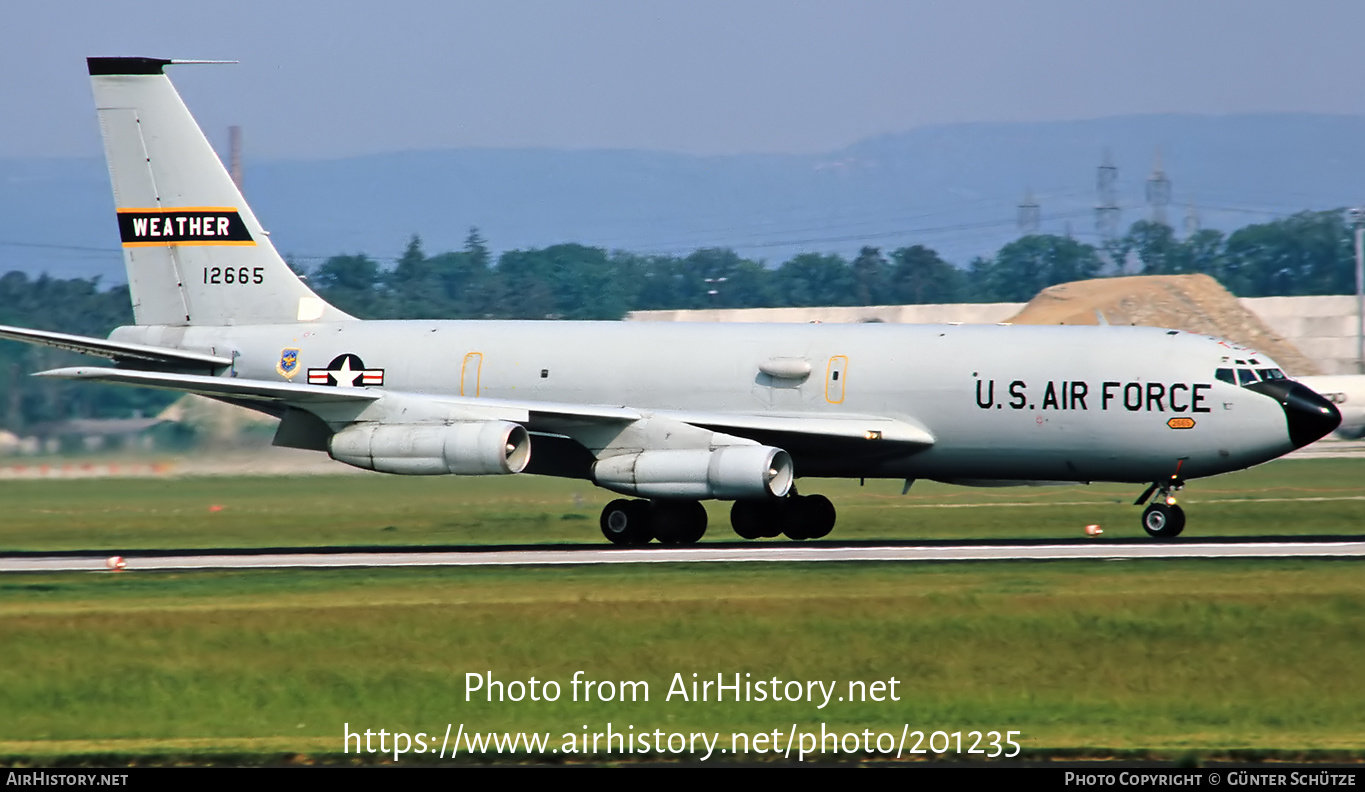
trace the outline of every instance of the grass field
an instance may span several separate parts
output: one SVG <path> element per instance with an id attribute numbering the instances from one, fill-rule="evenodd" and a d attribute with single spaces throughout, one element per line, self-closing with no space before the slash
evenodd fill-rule
<path id="1" fill-rule="evenodd" d="M 344 727 L 440 735 L 448 722 L 478 731 L 549 732 L 556 747 L 565 732 L 616 730 L 721 733 L 827 728 L 839 731 L 1018 731 L 1025 756 L 1063 750 L 1103 756 L 1133 750 L 1168 757 L 1236 751 L 1327 751 L 1361 756 L 1365 688 L 1365 569 L 1356 561 L 1149 561 L 966 564 L 752 565 L 14 575 L 0 579 L 0 755 L 22 763 L 156 755 L 307 756 L 338 759 Z M 0 485 L 0 547 L 25 550 L 249 546 L 600 542 L 595 513 L 605 497 L 574 482 L 426 480 L 349 476 L 300 479 L 28 482 Z M 842 508 L 835 539 L 1078 537 L 1087 522 L 1105 523 L 1107 536 L 1140 536 L 1129 488 L 969 490 L 919 485 L 905 498 L 891 483 L 818 483 Z M 1361 461 L 1287 461 L 1191 486 L 1187 535 L 1359 534 L 1365 507 Z M 835 682 L 897 680 L 900 702 L 667 701 L 673 674 Z M 466 672 L 513 680 L 556 680 L 564 690 L 556 702 L 465 700 Z M 649 702 L 570 701 L 574 672 L 596 681 L 645 681 Z M 734 538 L 715 529 L 707 540 Z"/>
<path id="2" fill-rule="evenodd" d="M 133 551 L 139 549 L 307 546 L 603 543 L 597 522 L 600 508 L 615 496 L 581 481 L 523 477 L 401 477 L 374 474 L 302 477 L 37 480 L 0 482 L 0 551 L 85 550 Z M 978 489 L 919 482 L 903 497 L 899 481 L 800 481 L 801 491 L 826 493 L 839 508 L 839 522 L 829 540 L 879 540 L 1079 537 L 1087 524 L 1102 524 L 1106 538 L 1142 537 L 1138 509 L 1130 505 L 1141 487 L 1120 485 Z M 1357 534 L 1365 523 L 1365 459 L 1280 461 L 1239 473 L 1191 483 L 1180 498 L 1189 518 L 1185 536 Z M 728 504 L 711 502 L 707 542 L 735 540 L 728 521 Z"/>

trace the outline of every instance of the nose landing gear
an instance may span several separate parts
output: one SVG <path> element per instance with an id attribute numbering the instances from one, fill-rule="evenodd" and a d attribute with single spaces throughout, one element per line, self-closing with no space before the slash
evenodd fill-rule
<path id="1" fill-rule="evenodd" d="M 1169 481 L 1152 483 L 1139 497 L 1133 505 L 1141 505 L 1155 492 L 1157 496 L 1142 514 L 1142 526 L 1148 535 L 1157 539 L 1171 539 L 1179 535 L 1185 526 L 1186 518 L 1173 493 L 1184 487 L 1184 482 L 1176 478 Z"/>

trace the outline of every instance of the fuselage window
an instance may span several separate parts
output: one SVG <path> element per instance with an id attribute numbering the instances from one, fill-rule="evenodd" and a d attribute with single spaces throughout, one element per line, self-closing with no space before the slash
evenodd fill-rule
<path id="1" fill-rule="evenodd" d="M 1237 371 L 1240 385 L 1244 386 L 1258 382 L 1259 380 L 1255 373 L 1248 369 L 1238 369 Z"/>
<path id="2" fill-rule="evenodd" d="M 1280 369 L 1274 368 L 1263 368 L 1257 370 L 1263 380 L 1272 380 L 1285 379 L 1286 377 Z"/>
<path id="3" fill-rule="evenodd" d="M 1221 368 L 1216 370 L 1215 378 L 1228 384 L 1237 385 L 1233 370 L 1228 368 Z"/>

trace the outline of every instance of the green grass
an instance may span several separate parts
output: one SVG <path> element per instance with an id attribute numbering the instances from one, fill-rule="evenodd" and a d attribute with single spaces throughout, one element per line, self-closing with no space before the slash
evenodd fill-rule
<path id="1" fill-rule="evenodd" d="M 1357 750 L 1365 683 L 1357 668 L 1365 646 L 1365 585 L 1358 562 L 1286 561 L 1086 564 L 760 566 L 355 571 L 13 576 L 0 586 L 0 754 L 106 750 L 144 752 L 179 748 L 337 753 L 343 723 L 390 731 L 441 732 L 449 721 L 471 729 L 562 732 L 605 728 L 758 732 L 798 725 L 836 730 L 1020 730 L 1025 751 L 1089 748 L 1111 750 Z M 877 703 L 691 702 L 665 699 L 673 673 L 704 678 L 748 672 L 759 679 L 849 681 L 897 678 L 901 701 Z M 489 671 L 499 680 L 558 680 L 566 693 L 557 703 L 465 701 L 465 673 Z M 571 702 L 568 681 L 580 670 L 593 680 L 642 680 L 650 683 L 649 703 Z"/>
<path id="2" fill-rule="evenodd" d="M 373 475 L 349 476 L 151 479 L 14 480 L 0 483 L 0 551 L 99 550 L 127 552 L 139 549 L 298 546 L 602 543 L 596 520 L 602 505 L 615 496 L 581 481 L 531 477 L 433 478 Z M 800 482 L 801 491 L 826 493 L 839 507 L 839 523 L 830 540 L 874 540 L 1080 537 L 1085 524 L 1102 524 L 1106 538 L 1143 536 L 1132 502 L 1140 487 L 1120 485 L 978 489 L 919 482 L 902 497 L 899 482 L 809 480 Z M 1186 536 L 1356 534 L 1365 523 L 1365 460 L 1289 460 L 1190 484 L 1181 498 L 1189 519 Z M 728 525 L 728 504 L 711 502 L 707 542 L 736 540 Z"/>
<path id="3" fill-rule="evenodd" d="M 443 733 L 447 722 L 477 730 L 571 732 L 633 725 L 636 730 L 754 732 L 825 725 L 834 730 L 1020 730 L 1025 755 L 1069 751 L 1086 755 L 1333 751 L 1358 758 L 1365 697 L 1365 578 L 1359 561 L 1194 561 L 821 565 L 784 564 L 0 575 L 0 763 L 151 755 L 257 757 L 338 754 L 343 727 Z M 0 485 L 0 548 L 28 550 L 353 545 L 601 543 L 595 514 L 610 496 L 573 480 L 334 477 L 8 481 Z M 1133 488 L 1112 486 L 975 490 L 920 483 L 903 497 L 896 482 L 803 482 L 803 491 L 827 493 L 841 508 L 834 539 L 1078 538 L 1087 523 L 1103 523 L 1107 538 L 1140 536 Z M 1365 462 L 1354 460 L 1285 461 L 1191 485 L 1182 501 L 1191 519 L 1185 535 L 1359 534 L 1365 521 Z M 899 702 L 704 702 L 664 701 L 674 674 L 808 681 L 898 680 Z M 499 680 L 557 680 L 565 692 L 558 702 L 465 701 L 465 673 L 489 671 Z M 650 702 L 573 702 L 567 685 L 576 670 L 595 680 L 644 680 L 651 688 Z M 713 503 L 708 541 L 732 541 L 723 510 Z"/>

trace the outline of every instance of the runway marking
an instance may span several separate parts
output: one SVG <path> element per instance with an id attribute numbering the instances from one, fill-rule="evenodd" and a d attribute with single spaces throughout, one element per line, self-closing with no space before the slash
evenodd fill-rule
<path id="1" fill-rule="evenodd" d="M 315 553 L 141 557 L 125 554 L 126 570 L 109 572 L 104 558 L 38 557 L 0 559 L 0 572 L 35 572 L 98 571 L 117 575 L 129 572 L 208 569 L 245 569 L 467 566 L 645 564 L 669 563 L 1006 561 L 1013 560 L 1128 560 L 1158 558 L 1313 558 L 1365 556 L 1365 541 L 1291 542 L 1106 544 L 946 546 L 918 547 L 828 547 L 805 545 L 758 545 L 751 547 L 713 547 L 562 550 L 515 550 L 415 553 L 411 552 Z"/>
<path id="2" fill-rule="evenodd" d="M 1131 505 L 1131 501 L 1116 499 L 1110 500 L 1078 501 L 1051 501 L 968 503 L 902 504 L 878 504 L 877 507 L 896 508 L 936 508 L 949 509 L 956 508 L 1011 507 L 1084 506 L 1125 504 Z M 1179 498 L 1182 504 L 1255 504 L 1270 502 L 1314 502 L 1337 501 L 1365 501 L 1365 495 L 1353 496 L 1315 496 L 1211 499 Z"/>

